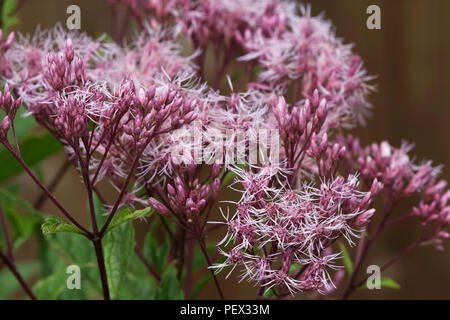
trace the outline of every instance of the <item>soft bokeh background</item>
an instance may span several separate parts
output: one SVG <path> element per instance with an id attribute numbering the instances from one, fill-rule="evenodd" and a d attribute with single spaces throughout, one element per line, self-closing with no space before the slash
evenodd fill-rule
<path id="1" fill-rule="evenodd" d="M 392 144 L 399 145 L 403 139 L 416 143 L 414 151 L 418 159 L 433 159 L 435 164 L 444 164 L 443 177 L 450 181 L 450 125 L 450 18 L 450 0 L 315 0 L 311 2 L 314 14 L 325 11 L 326 17 L 332 20 L 340 37 L 355 44 L 355 51 L 361 55 L 370 74 L 379 76 L 375 81 L 379 90 L 370 97 L 374 106 L 373 117 L 366 127 L 355 130 L 365 144 L 375 141 L 389 140 Z M 415 251 L 385 273 L 401 284 L 401 290 L 386 289 L 355 293 L 354 298 L 383 299 L 450 299 L 450 251 L 438 252 L 429 246 Z M 66 9 L 71 3 L 81 6 L 81 28 L 93 37 L 102 32 L 110 33 L 116 20 L 111 20 L 111 7 L 103 0 L 27 0 L 19 14 L 21 22 L 15 29 L 25 33 L 33 32 L 38 24 L 45 28 L 53 26 L 57 22 L 65 23 L 67 18 Z M 383 264 L 417 237 L 417 224 L 411 223 L 399 228 L 386 231 L 370 253 L 367 261 L 371 264 Z M 55 196 L 73 212 L 77 212 L 80 217 L 87 218 L 85 200 L 85 194 L 77 174 L 72 170 L 64 179 Z M 233 275 L 227 282 L 221 277 L 228 298 L 252 298 L 254 290 L 250 285 L 236 285 Z M 366 26 L 366 8 L 372 4 L 380 5 L 382 12 L 382 30 L 368 30 Z M 58 155 L 46 161 L 43 166 L 45 175 L 49 181 L 65 159 L 64 155 Z M 19 181 L 23 186 L 23 196 L 33 202 L 39 194 L 28 177 L 20 177 Z M 36 246 L 31 240 L 19 251 L 19 259 L 35 257 Z M 216 298 L 214 288 L 211 284 L 201 298 Z M 43 208 L 44 212 L 59 214 L 48 201 Z M 402 214 L 402 207 L 397 214 Z M 145 230 L 145 225 L 138 228 Z"/>

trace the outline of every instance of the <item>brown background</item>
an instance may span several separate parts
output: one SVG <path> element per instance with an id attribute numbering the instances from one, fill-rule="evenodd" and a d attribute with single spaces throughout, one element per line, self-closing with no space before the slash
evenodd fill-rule
<path id="1" fill-rule="evenodd" d="M 417 143 L 414 151 L 418 159 L 427 158 L 446 165 L 443 175 L 450 182 L 450 151 L 449 144 L 450 128 L 448 124 L 450 113 L 450 0 L 313 0 L 312 4 L 314 14 L 325 11 L 326 17 L 332 20 L 340 37 L 355 44 L 355 51 L 361 55 L 370 74 L 377 76 L 378 91 L 370 96 L 374 106 L 373 117 L 366 127 L 355 130 L 365 144 L 386 139 L 398 146 L 403 139 Z M 430 247 L 418 249 L 384 274 L 393 278 L 403 286 L 400 290 L 387 289 L 356 293 L 353 298 L 424 299 L 450 299 L 450 255 L 448 251 L 439 252 Z M 105 1 L 97 0 L 74 1 L 70 0 L 28 0 L 20 11 L 21 24 L 15 29 L 25 32 L 32 32 L 39 23 L 43 28 L 52 26 L 59 21 L 64 23 L 67 17 L 66 9 L 69 4 L 78 4 L 81 8 L 81 28 L 94 36 L 111 30 L 110 8 Z M 413 222 L 395 230 L 386 231 L 369 256 L 370 264 L 383 264 L 417 236 L 417 227 Z M 56 195 L 68 208 L 70 212 L 77 212 L 86 218 L 83 189 L 75 172 L 71 172 L 64 180 Z M 380 5 L 382 12 L 382 30 L 371 31 L 366 28 L 366 8 L 372 4 Z M 232 276 L 228 281 L 220 280 L 226 285 L 227 298 L 250 298 L 254 290 L 248 285 L 236 286 Z M 58 155 L 47 161 L 44 165 L 46 176 L 50 179 L 65 157 Z M 24 187 L 24 195 L 32 201 L 38 195 L 37 190 L 26 177 L 21 177 L 20 181 Z M 20 254 L 23 259 L 35 255 L 35 245 L 31 242 L 24 247 Z M 44 208 L 46 212 L 58 214 L 53 206 L 47 202 Z M 215 297 L 215 293 L 204 293 L 203 298 Z"/>

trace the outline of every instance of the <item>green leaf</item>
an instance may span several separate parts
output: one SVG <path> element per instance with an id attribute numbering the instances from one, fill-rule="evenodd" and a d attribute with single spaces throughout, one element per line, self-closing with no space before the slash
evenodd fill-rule
<path id="1" fill-rule="evenodd" d="M 225 176 L 221 185 L 221 187 L 227 186 L 228 185 L 232 182 L 236 175 L 236 173 L 232 171 L 228 171 Z"/>
<path id="2" fill-rule="evenodd" d="M 207 261 L 201 249 L 197 247 L 195 250 L 193 260 L 193 271 L 197 271 L 201 269 L 205 269 L 206 264 L 207 266 Z M 210 256 L 212 255 L 216 247 L 216 244 L 211 242 L 207 242 L 206 245 L 207 251 Z"/>
<path id="3" fill-rule="evenodd" d="M 160 285 L 156 292 L 155 300 L 180 300 L 184 299 L 184 295 L 182 290 L 180 289 L 180 285 L 177 276 L 177 271 L 173 263 L 166 270 L 163 274 Z"/>
<path id="4" fill-rule="evenodd" d="M 395 289 L 399 289 L 402 287 L 397 282 L 390 278 L 386 277 L 382 277 L 381 280 L 381 286 L 383 287 Z"/>
<path id="5" fill-rule="evenodd" d="M 290 268 L 289 269 L 289 274 L 291 274 L 296 271 L 301 269 L 302 267 L 302 265 L 298 264 L 291 264 Z"/>
<path id="6" fill-rule="evenodd" d="M 349 254 L 347 249 L 343 243 L 339 242 L 339 246 L 341 251 L 342 251 L 344 265 L 348 273 L 348 274 L 352 274 L 354 269 L 352 260 Z"/>
<path id="7" fill-rule="evenodd" d="M 149 217 L 153 212 L 154 211 L 150 208 L 146 208 L 141 210 L 136 210 L 129 208 L 125 208 L 116 213 L 110 224 L 107 229 L 106 232 L 108 232 L 117 227 L 123 224 L 136 219 L 144 217 Z"/>
<path id="8" fill-rule="evenodd" d="M 56 300 L 61 293 L 63 292 L 66 287 L 66 283 L 68 275 L 64 267 L 62 270 L 47 277 L 41 280 L 33 287 L 33 291 L 39 300 Z"/>
<path id="9" fill-rule="evenodd" d="M 397 282 L 390 278 L 386 277 L 381 277 L 380 282 L 381 287 L 384 288 L 400 289 L 402 287 Z M 367 287 L 367 283 L 364 284 L 357 288 L 359 289 L 368 289 Z"/>
<path id="10" fill-rule="evenodd" d="M 13 246 L 15 250 L 19 248 L 38 228 L 39 222 L 34 218 L 23 214 L 14 208 L 10 208 L 7 210 L 7 214 L 11 222 L 13 234 Z"/>
<path id="11" fill-rule="evenodd" d="M 231 81 L 234 82 L 240 79 L 243 74 L 242 70 L 238 70 L 236 74 L 232 77 Z"/>
<path id="12" fill-rule="evenodd" d="M 84 290 L 84 286 L 89 284 L 88 283 L 82 284 L 81 289 L 73 289 L 71 290 L 66 288 L 61 292 L 57 298 L 57 300 L 87 300 L 89 296 L 85 293 L 91 291 L 89 290 Z"/>
<path id="13" fill-rule="evenodd" d="M 274 293 L 272 288 L 270 289 L 265 291 L 264 293 L 264 297 L 268 298 L 272 298 L 276 296 L 275 293 Z"/>
<path id="14" fill-rule="evenodd" d="M 3 25 L 2 26 L 4 31 L 6 31 L 10 28 L 15 25 L 19 22 L 19 19 L 15 16 L 11 16 L 11 15 L 14 11 L 17 5 L 17 0 L 4 0 L 1 14 L 2 16 Z"/>
<path id="15" fill-rule="evenodd" d="M 132 256 L 135 243 L 134 240 L 134 229 L 131 223 L 128 223 L 119 225 L 105 236 L 103 243 L 104 256 L 108 282 L 110 290 L 111 299 L 117 299 L 130 261 Z"/>
<path id="16" fill-rule="evenodd" d="M 19 197 L 19 187 L 14 185 L 7 188 L 0 188 L 0 197 L 2 205 L 9 203 L 13 204 L 15 207 L 19 207 L 23 211 L 37 219 L 39 221 L 44 221 L 45 215 L 34 208 L 31 204 Z"/>
<path id="17" fill-rule="evenodd" d="M 97 223 L 98 225 L 102 225 L 106 222 L 107 218 L 107 217 L 105 214 L 107 211 L 100 199 L 95 192 L 93 195 L 94 208 L 96 215 Z"/>
<path id="18" fill-rule="evenodd" d="M 222 182 L 221 187 L 227 186 L 228 185 L 233 181 L 236 176 L 236 173 L 233 171 L 228 171 L 225 176 Z M 244 168 L 244 165 L 241 164 L 237 166 L 240 168 Z"/>
<path id="19" fill-rule="evenodd" d="M 53 274 L 65 266 L 65 264 L 61 256 L 56 253 L 49 243 L 49 241 L 41 235 L 38 240 L 39 244 L 38 258 L 41 265 L 41 278 L 45 278 Z"/>
<path id="20" fill-rule="evenodd" d="M 197 282 L 193 288 L 191 293 L 189 299 L 195 299 L 202 289 L 212 280 L 212 276 L 211 272 L 208 271 L 205 275 L 201 280 Z"/>
<path id="21" fill-rule="evenodd" d="M 41 161 L 54 154 L 62 150 L 62 146 L 60 142 L 50 134 L 46 133 L 47 134 L 33 135 L 27 137 L 21 141 L 19 146 L 20 148 L 22 158 L 29 167 L 32 167 Z M 0 182 L 4 181 L 17 175 L 23 172 L 23 168 L 7 150 L 3 148 L 0 151 L 0 159 L 2 159 L 2 164 L 0 167 Z"/>
<path id="22" fill-rule="evenodd" d="M 63 270 L 67 270 L 67 266 L 71 263 L 67 261 L 65 263 L 63 259 L 60 255 L 58 255 L 56 251 L 50 244 L 47 240 L 50 236 L 46 237 L 41 236 L 39 239 L 39 261 L 41 265 L 41 277 L 46 278 L 50 276 Z M 66 288 L 60 294 L 57 299 L 60 300 L 86 300 L 96 292 L 95 290 L 87 278 L 85 279 L 83 272 L 81 275 L 81 289 L 76 289 L 70 290 Z M 66 279 L 70 275 L 66 274 Z M 88 268 L 93 270 L 93 267 Z"/>
<path id="23" fill-rule="evenodd" d="M 212 276 L 211 272 L 207 268 L 207 262 L 205 257 L 201 249 L 197 248 L 194 253 L 193 262 L 193 269 L 196 273 L 200 270 L 205 270 L 205 274 L 203 278 L 195 284 L 189 298 L 194 299 L 207 284 L 212 280 Z M 212 242 L 207 242 L 206 245 L 208 254 L 211 256 L 216 248 L 216 244 Z M 222 256 L 218 259 L 217 263 L 223 263 L 227 258 Z"/>
<path id="24" fill-rule="evenodd" d="M 47 235 L 60 232 L 77 233 L 83 235 L 85 235 L 84 231 L 80 230 L 79 228 L 75 226 L 63 219 L 58 217 L 51 216 L 51 217 L 46 218 L 41 228 L 44 235 Z"/>
<path id="25" fill-rule="evenodd" d="M 148 260 L 149 263 L 153 266 L 161 273 L 165 268 L 168 254 L 170 249 L 168 243 L 164 243 L 160 247 L 154 233 L 151 231 L 147 233 L 144 241 L 143 252 L 144 257 Z"/>
<path id="26" fill-rule="evenodd" d="M 33 128 L 36 127 L 36 121 L 33 116 L 23 116 L 28 112 L 22 104 L 19 109 L 15 118 L 14 123 L 15 134 L 20 146 L 21 141 L 27 137 L 30 133 Z M 11 144 L 13 144 L 13 135 L 12 130 L 8 130 L 8 138 Z M 4 149 L 4 145 L 0 145 L 0 150 Z"/>
<path id="27" fill-rule="evenodd" d="M 254 71 L 253 71 L 255 75 L 258 75 L 262 70 L 263 69 L 259 66 L 255 66 L 254 69 Z"/>
<path id="28" fill-rule="evenodd" d="M 50 235 L 45 237 L 41 236 L 39 240 L 39 259 L 41 266 L 41 278 L 45 278 L 67 271 L 67 267 L 72 264 L 78 265 L 81 270 L 81 289 L 74 289 L 70 290 L 65 286 L 56 299 L 59 300 L 85 300 L 91 297 L 97 298 L 100 289 L 97 289 L 97 282 L 99 282 L 99 275 L 97 266 L 95 261 L 89 261 L 96 258 L 88 252 L 95 250 L 93 248 L 85 238 L 65 233 Z M 77 248 L 79 251 L 70 254 L 75 257 L 71 259 L 61 252 L 61 247 L 54 246 L 52 242 L 57 237 L 59 237 L 59 244 L 65 245 L 69 248 Z M 72 245 L 67 246 L 67 243 L 63 240 L 69 237 L 72 244 L 77 243 L 79 245 Z M 66 282 L 70 274 L 66 273 L 65 278 Z M 87 243 L 87 247 L 83 246 Z M 76 263 L 72 261 L 77 261 Z"/>
<path id="29" fill-rule="evenodd" d="M 133 300 L 152 300 L 154 299 L 157 287 L 154 278 L 150 276 L 148 271 L 146 267 L 137 255 L 138 254 L 133 253 L 130 263 L 127 270 L 124 282 L 121 287 L 119 294 L 119 299 Z"/>
<path id="30" fill-rule="evenodd" d="M 0 202 L 6 218 L 11 229 L 10 237 L 13 244 L 14 249 L 19 248 L 33 233 L 39 229 L 40 219 L 37 215 L 34 209 L 30 210 L 27 206 L 31 206 L 25 201 L 18 199 L 18 188 L 14 186 L 7 189 L 0 189 Z M 3 235 L 0 241 L 4 240 Z M 23 205 L 19 206 L 19 204 L 27 204 Z"/>
<path id="31" fill-rule="evenodd" d="M 5 17 L 13 13 L 13 12 L 16 7 L 16 0 L 5 0 L 3 4 L 2 13 L 2 17 Z"/>
<path id="32" fill-rule="evenodd" d="M 86 279 L 92 284 L 97 293 L 101 293 L 101 285 L 99 272 L 93 244 L 85 237 L 68 233 L 55 233 L 45 237 L 51 245 L 51 247 L 68 260 L 65 264 L 75 264 L 81 267 L 82 280 Z"/>
<path id="33" fill-rule="evenodd" d="M 20 289 L 20 284 L 14 276 L 9 269 L 5 268 L 0 272 L 0 299 L 8 299 L 16 292 Z M 25 280 L 28 281 L 39 272 L 39 264 L 36 262 L 20 262 L 17 267 L 20 273 Z"/>
<path id="34" fill-rule="evenodd" d="M 0 251 L 6 251 L 6 245 L 4 231 L 3 233 L 3 228 L 0 227 Z"/>
<path id="35" fill-rule="evenodd" d="M 119 299 L 128 300 L 154 300 L 155 295 L 156 291 L 156 287 L 155 280 L 149 276 L 143 277 L 136 277 L 127 273 L 127 278 L 126 283 L 122 287 L 119 294 Z"/>

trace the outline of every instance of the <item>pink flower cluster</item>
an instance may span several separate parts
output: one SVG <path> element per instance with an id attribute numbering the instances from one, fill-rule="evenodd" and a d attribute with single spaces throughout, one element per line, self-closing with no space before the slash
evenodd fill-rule
<path id="1" fill-rule="evenodd" d="M 417 165 L 410 158 L 408 144 L 396 150 L 386 142 L 362 148 L 356 138 L 336 136 L 336 132 L 364 122 L 370 104 L 366 98 L 372 89 L 360 58 L 352 52 L 352 47 L 336 37 L 331 24 L 321 16 L 312 17 L 309 8 L 297 5 L 293 1 L 207 0 L 116 0 L 127 6 L 142 28 L 134 41 L 123 47 L 104 38 L 92 39 L 83 34 L 66 31 L 59 25 L 48 31 L 37 30 L 34 37 L 10 35 L 2 46 L 0 54 L 0 74 L 7 84 L 0 100 L 5 116 L 1 124 L 0 139 L 4 145 L 21 101 L 38 122 L 62 142 L 89 189 L 106 176 L 120 193 L 110 211 L 113 215 L 120 205 L 149 205 L 199 242 L 202 249 L 206 252 L 204 239 L 207 223 L 228 175 L 237 175 L 233 188 L 241 192 L 241 199 L 224 216 L 228 232 L 219 245 L 226 261 L 210 267 L 219 271 L 225 267 L 242 268 L 242 279 L 256 281 L 263 290 L 273 289 L 277 297 L 309 290 L 327 293 L 334 287 L 331 273 L 341 268 L 334 262 L 342 256 L 334 244 L 341 240 L 352 246 L 375 213 L 373 203 L 376 196 L 381 194 L 393 207 L 403 198 L 419 192 L 423 198 L 410 211 L 430 230 L 419 244 L 434 243 L 440 248 L 450 221 L 450 194 L 444 181 L 437 179 L 439 171 L 428 162 Z M 277 162 L 246 163 L 240 167 L 219 159 L 207 168 L 200 162 L 176 163 L 171 155 L 194 144 L 191 138 L 183 139 L 181 129 L 198 133 L 205 129 L 213 129 L 206 139 L 192 149 L 192 156 L 208 147 L 222 147 L 226 136 L 230 137 L 225 147 L 234 151 L 234 145 L 243 145 L 247 149 L 236 156 L 246 159 L 257 151 L 255 144 L 265 144 L 260 135 L 242 137 L 239 132 L 250 132 L 252 128 L 279 131 L 280 154 Z M 211 45 L 215 61 L 215 84 L 209 85 L 203 72 L 206 52 Z M 194 49 L 190 56 L 183 56 L 175 38 L 182 32 L 191 40 Z M 232 93 L 223 96 L 218 89 L 233 63 L 238 66 L 236 74 L 226 78 Z M 174 24 L 172 28 L 162 27 L 162 23 Z"/>
<path id="2" fill-rule="evenodd" d="M 29 112 L 36 118 L 38 122 L 58 138 L 65 145 L 67 152 L 76 160 L 87 159 L 93 185 L 106 175 L 111 179 L 112 183 L 120 189 L 124 187 L 124 180 L 129 176 L 135 177 L 138 185 L 149 183 L 163 163 L 168 133 L 195 120 L 198 115 L 196 111 L 201 104 L 196 97 L 201 94 L 202 88 L 198 89 L 185 71 L 191 68 L 188 60 L 178 68 L 171 64 L 169 51 L 174 50 L 148 35 L 149 45 L 154 41 L 159 47 L 153 48 L 140 45 L 147 34 L 140 35 L 135 45 L 141 51 L 137 52 L 130 50 L 128 54 L 119 54 L 124 50 L 114 44 L 90 39 L 84 35 L 68 34 L 58 25 L 53 30 L 45 31 L 38 30 L 32 39 L 22 36 L 15 42 L 5 56 L 12 68 L 12 74 L 4 74 L 5 79 L 24 102 Z M 161 57 L 153 60 L 151 65 L 145 64 L 146 54 L 155 50 L 151 58 Z M 130 67 L 113 69 L 109 68 L 113 64 Z M 143 202 L 135 197 L 129 195 L 123 198 Z M 140 72 L 130 66 L 139 66 Z M 105 77 L 102 81 L 98 78 L 101 74 Z M 12 119 L 16 114 L 7 114 Z M 156 72 L 163 73 L 154 78 Z M 145 85 L 139 81 L 147 79 Z M 175 74 L 172 78 L 167 72 Z M 55 47 L 61 51 L 53 51 Z"/>
<path id="3" fill-rule="evenodd" d="M 367 100 L 368 93 L 373 90 L 373 86 L 368 83 L 373 77 L 367 75 L 360 58 L 352 52 L 352 45 L 346 45 L 335 34 L 332 24 L 321 16 L 311 17 L 311 8 L 289 1 L 281 1 L 265 0 L 261 1 L 239 0 L 175 0 L 171 1 L 139 0 L 127 1 L 123 2 L 135 13 L 141 8 L 150 15 L 150 22 L 155 16 L 150 14 L 152 8 L 164 22 L 170 17 L 175 21 L 177 28 L 189 36 L 195 47 L 204 53 L 211 44 L 215 55 L 221 51 L 225 54 L 223 63 L 219 62 L 222 71 L 231 59 L 234 52 L 240 49 L 245 53 L 236 60 L 247 63 L 249 73 L 255 73 L 254 67 L 258 65 L 257 79 L 249 84 L 249 88 L 256 88 L 267 97 L 264 102 L 268 102 L 268 93 L 274 92 L 280 95 L 285 95 L 291 86 L 295 92 L 293 103 L 304 98 L 311 98 L 315 89 L 319 89 L 322 96 L 328 100 L 330 109 L 336 109 L 328 120 L 332 127 L 342 126 L 350 127 L 358 123 L 364 123 L 370 104 Z M 142 16 L 138 15 L 139 22 L 143 20 Z"/>
<path id="4" fill-rule="evenodd" d="M 192 236 L 201 237 L 209 217 L 214 199 L 218 197 L 220 190 L 221 181 L 219 177 L 221 169 L 221 165 L 217 164 L 213 165 L 207 178 L 202 181 L 198 179 L 198 168 L 194 163 L 184 168 L 176 165 L 173 184 L 167 183 L 166 190 L 158 186 L 154 186 L 156 193 L 161 199 L 160 201 L 152 197 L 148 201 L 149 205 L 162 215 L 169 217 L 176 223 L 181 224 Z M 203 209 L 208 208 L 208 210 Z"/>
<path id="5" fill-rule="evenodd" d="M 443 250 L 442 241 L 450 237 L 450 233 L 444 230 L 450 225 L 450 190 L 446 188 L 448 182 L 438 179 L 442 167 L 433 167 L 431 161 L 426 161 L 420 164 L 416 164 L 409 155 L 413 145 L 404 143 L 400 148 L 392 147 L 388 142 L 384 141 L 379 144 L 373 144 L 364 148 L 360 146 L 359 140 L 351 135 L 338 138 L 346 145 L 349 151 L 346 155 L 346 162 L 361 174 L 361 178 L 367 183 L 378 179 L 385 185 L 384 190 L 395 204 L 404 198 L 419 195 L 420 199 L 419 203 L 413 206 L 408 216 L 417 216 L 421 221 L 423 227 L 427 227 L 428 231 L 423 244 L 434 244 L 438 249 Z"/>
<path id="6" fill-rule="evenodd" d="M 327 253 L 326 249 L 340 237 L 344 237 L 349 243 L 353 244 L 352 237 L 358 237 L 360 227 L 369 221 L 375 210 L 368 207 L 382 186 L 375 181 L 370 192 L 361 192 L 358 187 L 359 182 L 356 176 L 350 176 L 346 179 L 341 176 L 322 182 L 319 188 L 307 183 L 294 190 L 287 187 L 275 187 L 271 182 L 273 177 L 269 168 L 263 168 L 257 173 L 238 171 L 239 181 L 245 188 L 241 198 L 237 205 L 237 212 L 232 216 L 224 215 L 228 226 L 228 233 L 219 245 L 233 243 L 233 247 L 227 252 L 222 252 L 227 258 L 224 263 L 214 266 L 220 270 L 228 266 L 242 266 L 242 279 L 258 281 L 266 290 L 276 286 L 279 295 L 286 290 L 293 295 L 299 291 L 307 290 L 328 291 L 334 286 L 327 268 L 340 269 L 333 262 L 340 257 L 340 253 Z M 302 266 L 306 266 L 300 277 L 298 271 Z"/>

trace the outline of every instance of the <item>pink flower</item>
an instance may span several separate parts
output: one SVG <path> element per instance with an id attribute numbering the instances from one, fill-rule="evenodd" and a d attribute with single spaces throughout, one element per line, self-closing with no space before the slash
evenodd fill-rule
<path id="1" fill-rule="evenodd" d="M 274 287 L 280 290 L 286 289 L 292 294 L 305 290 L 328 290 L 333 285 L 326 267 L 336 268 L 330 262 L 337 258 L 340 254 L 325 255 L 325 251 L 336 239 L 343 237 L 352 245 L 352 238 L 358 236 L 358 231 L 354 228 L 368 222 L 375 209 L 367 210 L 368 202 L 364 199 L 371 194 L 359 191 L 357 178 L 351 175 L 346 179 L 339 177 L 329 181 L 324 181 L 318 190 L 311 183 L 294 190 L 272 186 L 274 176 L 269 174 L 244 172 L 238 172 L 243 189 L 236 213 L 231 217 L 225 217 L 229 232 L 219 244 L 229 244 L 234 257 L 240 251 L 240 259 L 232 259 L 230 255 L 224 253 L 228 258 L 224 263 L 214 267 L 220 270 L 226 266 L 243 266 L 242 278 L 256 281 L 268 289 Z M 290 269 L 297 265 L 307 265 L 307 271 L 298 274 Z M 277 261 L 281 261 L 281 269 L 277 269 Z"/>

